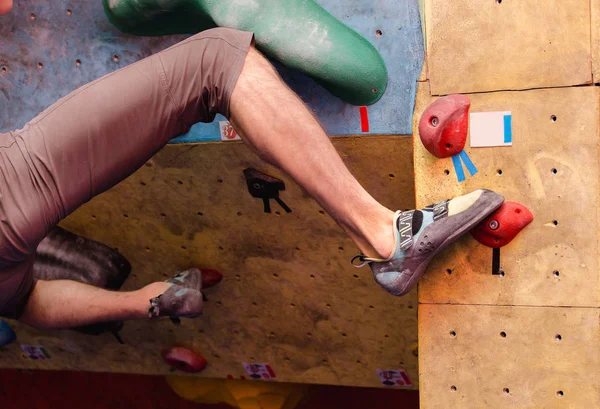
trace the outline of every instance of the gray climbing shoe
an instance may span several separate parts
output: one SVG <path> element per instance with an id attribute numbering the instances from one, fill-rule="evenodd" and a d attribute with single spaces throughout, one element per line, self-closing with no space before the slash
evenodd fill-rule
<path id="1" fill-rule="evenodd" d="M 392 294 L 398 296 L 404 295 L 413 289 L 426 270 L 428 264 L 433 258 L 450 244 L 469 231 L 500 207 L 504 201 L 503 196 L 492 191 L 482 189 L 463 196 L 437 203 L 420 210 L 399 211 L 395 214 L 393 226 L 395 233 L 395 250 L 388 259 L 381 259 L 369 258 L 362 255 L 356 256 L 352 261 L 353 265 L 360 267 L 369 264 L 372 270 L 376 282 L 387 291 Z"/>
<path id="2" fill-rule="evenodd" d="M 172 285 L 164 293 L 150 300 L 149 316 L 152 318 L 167 317 L 174 319 L 181 317 L 186 318 L 196 318 L 202 314 L 203 303 L 202 286 L 202 271 L 196 268 L 192 268 L 183 272 L 176 274 L 173 278 L 164 281 Z"/>

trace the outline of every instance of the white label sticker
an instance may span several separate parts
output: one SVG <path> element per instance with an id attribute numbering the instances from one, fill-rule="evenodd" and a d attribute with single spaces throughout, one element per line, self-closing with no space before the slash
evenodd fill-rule
<path id="1" fill-rule="evenodd" d="M 219 121 L 219 125 L 221 138 L 222 141 L 238 140 L 242 140 L 241 139 L 234 128 L 233 127 L 228 121 Z"/>
<path id="2" fill-rule="evenodd" d="M 397 386 L 406 386 L 404 387 L 412 386 L 412 383 L 407 373 L 403 370 L 385 370 L 377 369 L 376 372 L 383 386 L 390 386 L 388 387 Z"/>
<path id="3" fill-rule="evenodd" d="M 270 365 L 266 363 L 243 363 L 244 368 L 249 376 L 253 379 L 270 380 L 277 380 L 276 375 Z"/>
<path id="4" fill-rule="evenodd" d="M 470 135 L 470 144 L 472 148 L 479 147 L 508 146 L 512 146 L 512 113 L 509 111 L 504 111 L 500 112 L 486 112 L 470 113 L 469 123 Z"/>
<path id="5" fill-rule="evenodd" d="M 50 360 L 51 358 L 49 354 L 46 349 L 42 346 L 21 345 L 21 350 L 25 353 L 26 357 L 32 360 Z"/>

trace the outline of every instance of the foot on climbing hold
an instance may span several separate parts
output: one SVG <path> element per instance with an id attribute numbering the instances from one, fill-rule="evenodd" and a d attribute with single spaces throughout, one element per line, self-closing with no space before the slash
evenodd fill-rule
<path id="1" fill-rule="evenodd" d="M 174 347 L 167 349 L 163 349 L 161 353 L 163 359 L 167 364 L 176 369 L 191 373 L 197 373 L 202 371 L 207 366 L 207 361 L 204 357 L 189 349 L 184 347 Z"/>
<path id="2" fill-rule="evenodd" d="M 393 227 L 395 235 L 395 250 L 389 258 L 385 259 L 368 258 L 362 255 L 356 256 L 353 260 L 353 264 L 359 268 L 369 263 L 376 282 L 391 294 L 398 296 L 404 295 L 414 288 L 424 273 L 429 262 L 446 247 L 467 232 L 500 207 L 504 200 L 503 196 L 492 191 L 480 189 L 466 195 L 437 203 L 420 210 L 398 211 L 395 216 L 393 223 Z M 363 263 L 356 264 L 357 260 Z"/>
<path id="3" fill-rule="evenodd" d="M 358 105 L 370 105 L 379 100 L 387 87 L 387 70 L 381 55 L 370 42 L 330 14 L 313 0 L 222 0 L 218 1 L 210 0 L 103 0 L 104 8 L 109 20 L 120 30 L 131 34 L 151 36 L 173 34 L 194 34 L 213 27 L 226 27 L 255 33 L 256 47 L 267 55 L 294 69 L 298 70 L 312 77 L 334 95 L 351 104 Z"/>
<path id="4" fill-rule="evenodd" d="M 149 316 L 152 318 L 167 317 L 176 318 L 174 317 L 195 318 L 202 314 L 203 302 L 203 296 L 201 292 L 203 285 L 203 273 L 201 269 L 195 268 L 178 273 L 172 278 L 165 281 L 171 285 L 164 293 L 150 300 Z"/>
<path id="5" fill-rule="evenodd" d="M 525 228 L 534 218 L 530 210 L 522 204 L 515 202 L 505 202 L 501 207 L 476 226 L 471 232 L 472 236 L 481 243 L 489 247 L 498 248 L 505 246 L 513 240 L 521 230 Z"/>
<path id="6" fill-rule="evenodd" d="M 465 96 L 457 94 L 439 98 L 428 107 L 423 113 L 420 119 L 419 126 L 419 132 L 421 140 L 426 149 L 433 155 L 439 158 L 444 158 L 453 156 L 460 153 L 464 148 L 466 141 L 468 129 L 468 116 L 470 105 L 470 100 Z"/>

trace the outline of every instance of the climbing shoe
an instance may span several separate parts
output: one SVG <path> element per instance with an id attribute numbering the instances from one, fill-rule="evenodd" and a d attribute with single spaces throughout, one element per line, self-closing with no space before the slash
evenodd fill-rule
<path id="1" fill-rule="evenodd" d="M 501 195 L 489 190 L 480 189 L 469 194 L 437 203 L 420 210 L 402 211 L 396 212 L 393 222 L 395 245 L 392 255 L 386 259 L 369 258 L 363 255 L 356 256 L 352 261 L 353 265 L 361 267 L 368 264 L 371 268 L 376 282 L 387 291 L 392 294 L 398 296 L 404 295 L 413 289 L 426 270 L 428 264 L 433 258 L 450 244 L 474 227 L 502 205 L 504 199 Z"/>
<path id="2" fill-rule="evenodd" d="M 203 270 L 196 268 L 191 269 L 178 273 L 172 278 L 165 281 L 171 285 L 164 293 L 150 300 L 149 316 L 152 318 L 165 317 L 170 317 L 177 323 L 177 317 L 192 318 L 196 318 L 201 315 L 204 301 L 202 292 L 203 284 L 202 278 Z"/>

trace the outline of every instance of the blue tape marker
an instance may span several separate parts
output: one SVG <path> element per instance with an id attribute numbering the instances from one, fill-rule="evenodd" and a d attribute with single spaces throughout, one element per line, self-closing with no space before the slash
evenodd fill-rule
<path id="1" fill-rule="evenodd" d="M 453 165 L 459 182 L 463 182 L 465 180 L 465 176 L 461 161 L 458 154 L 452 157 Z"/>
<path id="2" fill-rule="evenodd" d="M 512 143 L 512 115 L 504 115 L 504 143 Z"/>
<path id="3" fill-rule="evenodd" d="M 462 150 L 459 154 L 460 157 L 465 164 L 466 167 L 471 176 L 474 176 L 478 171 L 466 152 L 466 151 Z"/>

